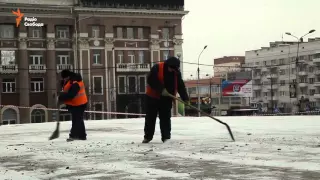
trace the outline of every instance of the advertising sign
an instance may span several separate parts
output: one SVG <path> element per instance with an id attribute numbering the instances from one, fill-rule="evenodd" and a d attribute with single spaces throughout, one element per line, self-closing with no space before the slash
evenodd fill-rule
<path id="1" fill-rule="evenodd" d="M 252 87 L 252 80 L 248 80 L 224 80 L 222 83 L 222 95 L 225 96 L 229 96 L 246 97 L 251 97 L 253 96 Z"/>

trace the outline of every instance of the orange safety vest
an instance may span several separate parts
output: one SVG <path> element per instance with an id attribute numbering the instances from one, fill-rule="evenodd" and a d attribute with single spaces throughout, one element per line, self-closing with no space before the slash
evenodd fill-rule
<path id="1" fill-rule="evenodd" d="M 85 91 L 85 87 L 83 81 L 78 82 L 76 81 L 75 81 L 72 83 L 71 84 L 69 80 L 63 88 L 64 93 L 65 92 L 69 92 L 68 91 L 72 85 L 72 84 L 77 83 L 80 87 L 80 89 L 76 96 L 72 99 L 71 100 L 67 100 L 64 102 L 66 105 L 75 106 L 79 106 L 87 103 L 88 101 L 87 96 Z"/>
<path id="2" fill-rule="evenodd" d="M 164 62 L 160 62 L 159 64 L 158 62 L 159 67 L 158 72 L 158 78 L 161 84 L 164 86 Z M 161 95 L 162 94 L 153 89 L 148 85 L 147 86 L 146 95 L 148 95 L 150 97 L 160 99 Z M 177 76 L 175 72 L 175 76 L 174 79 L 175 77 L 174 90 L 174 94 L 172 95 L 176 95 L 177 93 Z"/>

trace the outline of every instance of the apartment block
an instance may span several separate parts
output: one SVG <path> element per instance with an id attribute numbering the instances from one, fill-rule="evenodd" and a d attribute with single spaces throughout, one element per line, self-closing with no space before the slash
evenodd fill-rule
<path id="1" fill-rule="evenodd" d="M 214 76 L 217 77 L 225 77 L 227 73 L 232 72 L 237 72 L 241 70 L 242 63 L 243 65 L 245 61 L 244 59 L 246 58 L 243 56 L 225 56 L 223 57 L 214 59 L 213 61 L 214 67 L 213 65 Z"/>
<path id="2" fill-rule="evenodd" d="M 297 106 L 298 101 L 302 96 L 309 99 L 312 108 L 316 108 L 320 106 L 320 38 L 311 38 L 306 42 L 301 42 L 299 45 L 295 42 L 274 42 L 270 43 L 270 47 L 264 47 L 260 49 L 246 52 L 245 63 L 246 68 L 251 68 L 253 72 L 253 87 L 254 93 L 251 102 L 254 105 L 261 104 L 265 111 L 269 110 L 273 107 L 278 107 L 283 112 L 293 112 L 297 111 Z M 297 50 L 298 52 L 298 58 L 297 55 Z"/>
<path id="3" fill-rule="evenodd" d="M 221 112 L 224 111 L 228 110 L 231 106 L 245 106 L 246 104 L 246 99 L 242 97 L 236 97 L 222 96 L 221 89 L 221 81 L 222 79 L 218 77 L 211 77 L 213 78 L 200 79 L 199 82 L 199 91 L 200 97 L 201 99 L 206 98 L 211 96 L 211 101 L 212 105 L 216 107 L 211 114 L 216 115 L 221 115 Z M 185 83 L 188 92 L 191 100 L 191 103 L 195 105 L 198 104 L 198 93 L 197 88 L 198 80 L 186 80 Z"/>
<path id="4" fill-rule="evenodd" d="M 81 74 L 86 85 L 86 89 L 89 99 L 88 110 L 115 112 L 144 113 L 144 94 L 146 90 L 146 76 L 153 64 L 165 59 L 169 56 L 176 56 L 183 60 L 181 18 L 188 13 L 181 6 L 172 4 L 160 6 L 152 4 L 144 6 L 122 1 L 110 3 L 100 2 L 66 0 L 62 2 L 48 1 L 29 2 L 18 0 L 14 0 L 1 4 L 0 43 L 1 58 L 0 73 L 0 82 L 2 86 L 0 99 L 1 111 L 0 124 L 35 123 L 41 123 L 55 120 L 53 112 L 41 108 L 57 108 L 53 94 L 61 91 L 61 85 L 60 72 L 64 69 L 69 69 Z M 90 119 L 97 119 L 115 118 L 120 116 L 97 113 L 89 115 Z M 16 17 L 12 14 L 12 10 L 16 11 L 19 9 L 24 15 L 20 24 L 16 25 Z M 36 18 L 36 23 L 44 25 L 33 27 L 27 25 L 25 17 Z M 62 112 L 59 120 L 70 120 L 70 114 Z"/>

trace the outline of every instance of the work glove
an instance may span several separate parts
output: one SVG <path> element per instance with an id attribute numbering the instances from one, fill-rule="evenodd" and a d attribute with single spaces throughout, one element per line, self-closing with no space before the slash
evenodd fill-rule
<path id="1" fill-rule="evenodd" d="M 163 89 L 162 94 L 162 96 L 169 96 L 171 94 L 165 89 Z"/>

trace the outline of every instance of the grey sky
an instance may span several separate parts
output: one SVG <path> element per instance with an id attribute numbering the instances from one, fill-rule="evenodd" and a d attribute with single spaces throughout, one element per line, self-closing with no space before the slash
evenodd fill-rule
<path id="1" fill-rule="evenodd" d="M 199 54 L 205 45 L 209 46 L 201 56 L 200 63 L 207 64 L 213 64 L 213 58 L 224 56 L 239 55 L 244 55 L 247 50 L 257 49 L 264 46 L 268 46 L 270 41 L 280 41 L 283 35 L 285 41 L 295 40 L 294 38 L 283 34 L 288 31 L 297 36 L 301 36 L 313 28 L 318 31 L 306 37 L 320 37 L 320 13 L 319 9 L 320 5 L 320 0 L 185 0 L 185 9 L 191 12 L 183 19 L 184 57 L 184 61 L 189 62 L 196 62 Z M 184 64 L 184 79 L 189 78 L 191 74 L 195 77 L 197 66 L 193 65 Z M 213 67 L 200 66 L 200 73 L 202 77 L 206 74 L 213 74 Z"/>

